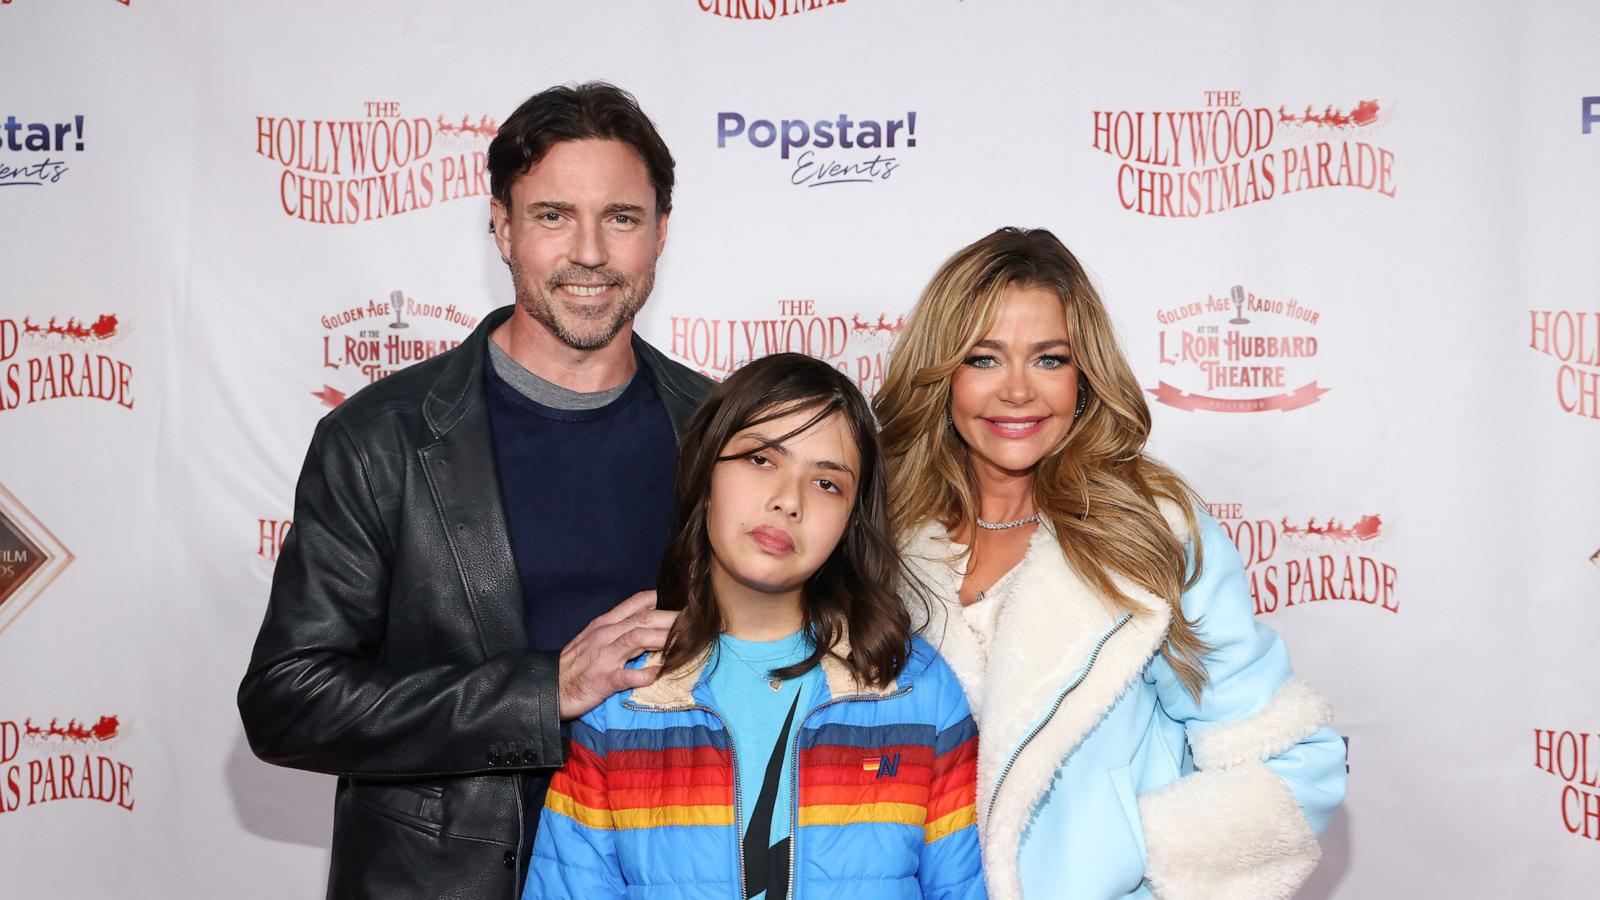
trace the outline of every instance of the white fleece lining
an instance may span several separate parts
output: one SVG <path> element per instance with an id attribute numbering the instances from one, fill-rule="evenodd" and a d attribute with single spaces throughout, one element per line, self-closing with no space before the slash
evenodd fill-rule
<path id="1" fill-rule="evenodd" d="M 907 543 L 906 556 L 944 605 L 934 611 L 930 634 L 966 689 L 980 729 L 977 796 L 979 827 L 990 896 L 1002 900 L 1021 897 L 1017 855 L 1024 823 L 1047 790 L 1060 764 L 1137 678 L 1165 638 L 1172 611 L 1168 603 L 1121 579 L 1117 586 L 1142 606 L 1144 611 L 1119 629 L 1103 648 L 1086 678 L 1015 761 L 991 810 L 994 785 L 1011 754 L 1085 662 L 1093 645 L 1116 621 L 1104 600 L 1077 576 L 1059 552 L 1056 535 L 1044 526 L 1037 530 L 1006 594 L 1015 599 L 1001 610 L 986 656 L 962 621 L 956 590 L 960 577 L 949 565 L 951 546 L 934 525 Z"/>
<path id="2" fill-rule="evenodd" d="M 1289 789 L 1279 777 L 1260 761 L 1226 768 L 1196 772 L 1141 797 L 1139 803 L 1148 857 L 1146 880 L 1159 900 L 1278 900 L 1292 896 L 1315 867 L 1321 855 L 1317 839 Z"/>
<path id="3" fill-rule="evenodd" d="M 1265 760 L 1281 754 L 1332 720 L 1332 711 L 1325 699 L 1300 678 L 1291 678 L 1283 684 L 1268 705 L 1256 714 L 1235 722 L 1226 722 L 1190 730 L 1189 740 L 1197 767 L 1203 771 Z"/>

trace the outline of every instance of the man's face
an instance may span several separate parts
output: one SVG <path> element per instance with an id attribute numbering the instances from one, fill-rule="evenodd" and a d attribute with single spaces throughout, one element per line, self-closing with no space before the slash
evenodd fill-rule
<path id="1" fill-rule="evenodd" d="M 509 209 L 496 200 L 491 203 L 497 245 L 510 265 L 518 306 L 561 341 L 574 349 L 591 350 L 607 345 L 643 306 L 653 286 L 655 264 L 667 236 L 667 216 L 657 214 L 655 192 L 643 160 L 631 146 L 620 141 L 595 139 L 557 143 L 511 186 Z"/>

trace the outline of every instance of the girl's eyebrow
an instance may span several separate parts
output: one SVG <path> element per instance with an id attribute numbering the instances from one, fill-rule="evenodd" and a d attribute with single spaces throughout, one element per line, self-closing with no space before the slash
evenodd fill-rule
<path id="1" fill-rule="evenodd" d="M 793 459 L 793 453 L 780 442 L 762 433 L 753 431 L 745 433 L 742 437 L 757 442 L 761 449 L 771 449 L 786 458 Z M 834 460 L 821 459 L 808 462 L 812 467 L 825 470 L 843 472 L 855 478 L 856 473 L 849 466 Z"/>

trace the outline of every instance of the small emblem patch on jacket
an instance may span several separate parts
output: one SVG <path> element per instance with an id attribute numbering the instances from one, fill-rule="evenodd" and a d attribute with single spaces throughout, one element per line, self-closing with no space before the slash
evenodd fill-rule
<path id="1" fill-rule="evenodd" d="M 875 778 L 896 777 L 900 760 L 900 752 L 895 753 L 863 758 L 862 763 L 863 771 L 875 773 Z"/>

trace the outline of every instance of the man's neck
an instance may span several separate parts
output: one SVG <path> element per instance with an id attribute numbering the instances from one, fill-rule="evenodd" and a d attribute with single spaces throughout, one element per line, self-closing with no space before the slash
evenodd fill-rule
<path id="1" fill-rule="evenodd" d="M 563 342 L 545 326 L 518 307 L 513 309 L 511 316 L 491 333 L 490 338 L 517 363 L 546 381 L 575 392 L 594 393 L 624 384 L 632 378 L 637 368 L 637 361 L 631 345 L 632 321 L 626 322 L 608 344 L 592 350 L 575 349 Z"/>

